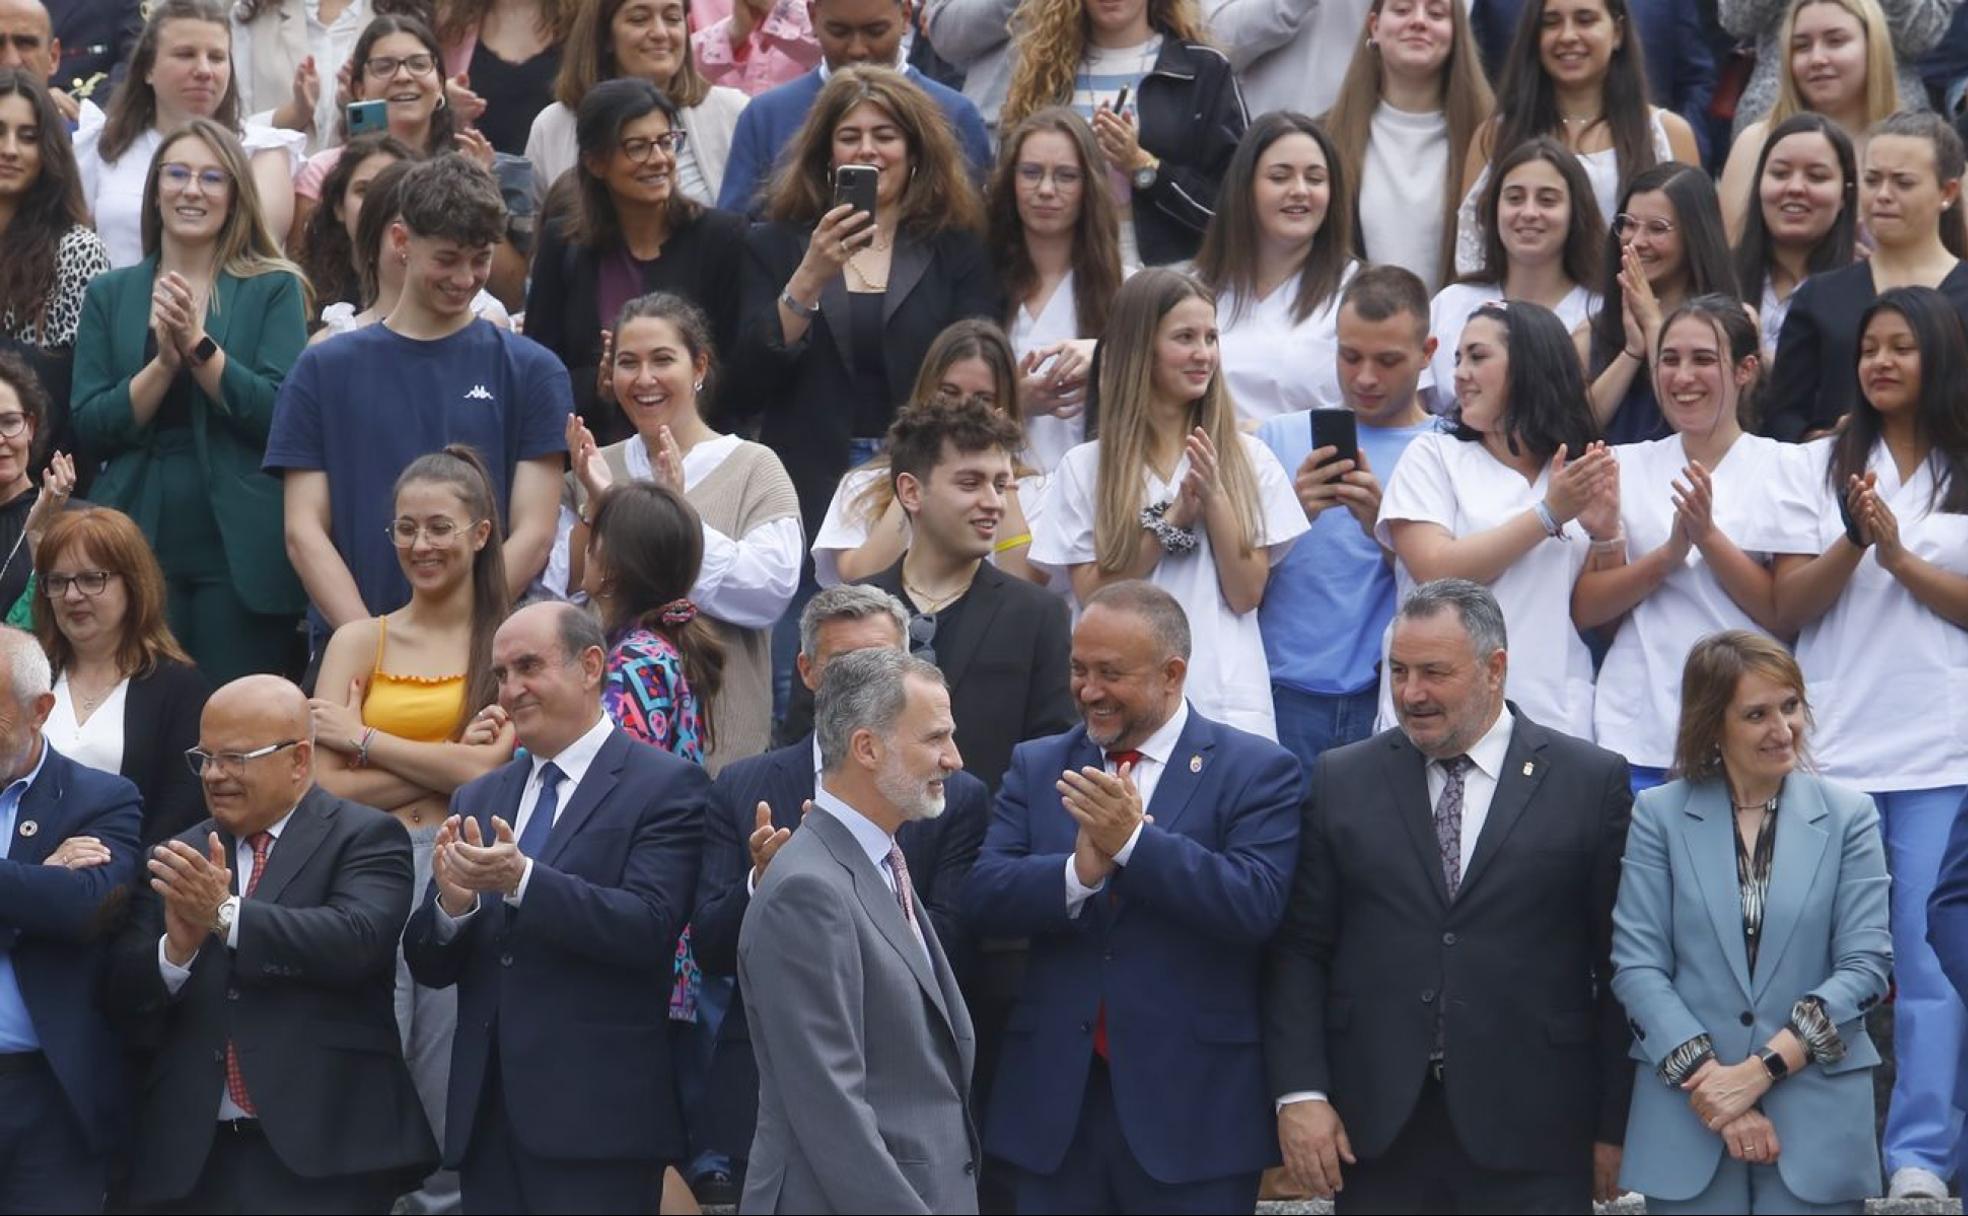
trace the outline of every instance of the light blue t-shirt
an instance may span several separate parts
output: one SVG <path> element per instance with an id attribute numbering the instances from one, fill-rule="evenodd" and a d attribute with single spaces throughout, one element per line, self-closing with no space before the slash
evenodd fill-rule
<path id="1" fill-rule="evenodd" d="M 1323 511 L 1281 562 L 1273 567 L 1258 613 L 1272 683 L 1306 693 L 1329 696 L 1353 694 L 1377 685 L 1383 635 L 1395 609 L 1395 576 L 1378 545 L 1342 506 Z M 1311 450 L 1310 413 L 1302 410 L 1275 416 L 1260 425 L 1256 436 L 1270 448 L 1293 478 Z M 1411 427 L 1380 428 L 1358 425 L 1359 443 L 1383 488 L 1410 440 L 1440 424 L 1433 418 Z"/>

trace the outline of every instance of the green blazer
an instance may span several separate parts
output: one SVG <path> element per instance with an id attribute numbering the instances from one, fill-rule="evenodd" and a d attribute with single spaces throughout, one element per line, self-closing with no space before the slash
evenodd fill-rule
<path id="1" fill-rule="evenodd" d="M 281 480 L 260 470 L 280 382 L 304 349 L 307 333 L 301 281 L 292 274 L 274 272 L 247 278 L 218 274 L 205 322 L 207 334 L 226 352 L 222 401 L 213 401 L 194 384 L 190 421 L 195 454 L 221 536 L 226 562 L 241 600 L 254 612 L 296 615 L 306 609 L 306 595 L 285 551 Z M 80 444 L 106 461 L 90 492 L 90 501 L 125 511 L 153 540 L 168 504 L 154 471 L 158 461 L 175 457 L 157 452 L 155 424 L 138 425 L 132 414 L 130 380 L 148 361 L 149 318 L 157 261 L 154 255 L 137 264 L 98 276 L 87 288 L 76 346 L 72 394 L 73 420 Z"/>

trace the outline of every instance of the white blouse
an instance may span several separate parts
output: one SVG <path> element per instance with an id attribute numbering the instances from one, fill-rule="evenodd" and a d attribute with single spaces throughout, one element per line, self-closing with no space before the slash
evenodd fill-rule
<path id="1" fill-rule="evenodd" d="M 53 689 L 55 703 L 42 730 L 47 743 L 68 759 L 103 772 L 115 774 L 120 772 L 125 752 L 125 717 L 129 678 L 119 681 L 83 724 L 77 722 L 73 696 L 67 672 L 56 679 Z"/>
<path id="2" fill-rule="evenodd" d="M 1174 595 L 1188 615 L 1193 640 L 1185 692 L 1199 713 L 1275 741 L 1275 721 L 1258 611 L 1235 614 L 1223 598 L 1207 529 L 1197 528 L 1198 547 L 1184 555 L 1164 555 L 1146 578 Z M 1035 528 L 1030 561 L 1059 571 L 1097 560 L 1095 529 L 1099 445 L 1097 439 L 1070 450 L 1055 474 L 1048 495 L 1044 529 Z M 1251 434 L 1239 434 L 1258 486 L 1257 544 L 1266 548 L 1273 568 L 1309 526 L 1286 472 L 1270 449 Z M 1143 503 L 1170 501 L 1189 468 L 1186 452 L 1166 482 L 1151 469 L 1144 470 Z"/>
<path id="3" fill-rule="evenodd" d="M 1698 550 L 1691 548 L 1683 563 L 1624 617 L 1601 667 L 1594 707 L 1594 736 L 1636 765 L 1662 769 L 1671 766 L 1681 705 L 1682 672 L 1688 651 L 1699 638 L 1724 630 L 1762 631 L 1730 596 Z M 1676 519 L 1670 488 L 1689 461 L 1680 436 L 1612 447 L 1620 469 L 1621 515 L 1630 562 L 1666 544 Z M 1782 476 L 1783 444 L 1761 436 L 1742 435 L 1712 470 L 1714 525 L 1758 562 L 1768 557 L 1752 547 L 1768 529 L 1769 487 Z"/>
<path id="4" fill-rule="evenodd" d="M 1348 263 L 1333 294 L 1301 322 L 1292 317 L 1299 277 L 1290 278 L 1261 299 L 1245 302 L 1233 292 L 1227 292 L 1218 299 L 1219 350 L 1225 385 L 1241 421 L 1253 426 L 1281 413 L 1342 405 L 1336 366 L 1337 349 L 1336 318 L 1341 292 L 1359 268 L 1358 262 Z"/>
<path id="5" fill-rule="evenodd" d="M 1430 333 L 1437 341 L 1436 352 L 1417 385 L 1430 412 L 1446 414 L 1454 405 L 1454 375 L 1460 339 L 1469 317 L 1481 306 L 1505 300 L 1501 284 L 1457 282 L 1440 289 L 1431 303 Z M 1579 284 L 1552 311 L 1571 333 L 1597 313 L 1600 302 L 1599 294 Z"/>
<path id="6" fill-rule="evenodd" d="M 1803 628 L 1795 647 L 1817 723 L 1810 745 L 1824 776 L 1872 793 L 1968 785 L 1968 632 L 1924 606 L 1878 563 L 1875 549 L 1868 549 L 1836 602 L 1821 618 Z M 1826 477 L 1834 440 L 1828 437 L 1802 445 L 1784 445 L 1785 458 L 1771 517 L 1773 532 L 1759 543 L 1773 552 L 1818 555 L 1845 531 Z M 1958 576 L 1968 576 L 1968 516 L 1931 510 L 1934 479 L 1931 459 L 1904 482 L 1883 443 L 1876 445 L 1867 466 L 1877 476 L 1877 488 L 1896 517 L 1902 543 L 1917 556 Z"/>
<path id="7" fill-rule="evenodd" d="M 761 524 L 740 538 L 730 537 L 704 523 L 704 557 L 690 596 L 702 613 L 738 628 L 761 629 L 775 625 L 796 592 L 802 560 L 803 534 L 798 516 L 788 516 Z M 569 585 L 571 533 L 578 519 L 570 504 L 562 502 L 555 539 L 542 580 L 548 591 L 566 598 L 575 598 L 581 589 Z M 739 435 L 723 435 L 698 444 L 683 455 L 683 474 L 685 495 L 747 442 Z M 655 480 L 645 444 L 633 441 L 623 448 L 630 475 L 635 480 Z"/>
<path id="8" fill-rule="evenodd" d="M 165 138 L 155 127 L 141 132 L 115 163 L 104 162 L 97 147 L 104 126 L 84 124 L 75 137 L 74 149 L 85 201 L 114 268 L 134 265 L 143 259 L 141 228 L 144 187 L 151 161 Z M 306 134 L 248 122 L 240 140 L 249 160 L 262 152 L 279 149 L 287 156 L 289 174 L 298 172 L 303 162 Z"/>
<path id="9" fill-rule="evenodd" d="M 1566 527 L 1566 539 L 1544 539 L 1489 584 L 1506 620 L 1509 660 L 1506 694 L 1534 721 L 1581 738 L 1591 738 L 1594 694 L 1591 655 L 1571 620 L 1571 590 L 1588 557 L 1590 541 L 1576 522 Z M 1547 493 L 1548 469 L 1541 469 L 1535 482 L 1494 458 L 1481 442 L 1460 440 L 1448 432 L 1421 433 L 1408 445 L 1385 490 L 1375 535 L 1382 545 L 1392 549 L 1392 524 L 1400 521 L 1441 525 L 1455 538 L 1490 530 L 1534 507 Z M 1381 727 L 1394 726 L 1390 685 L 1383 666 Z M 1396 561 L 1397 596 L 1405 596 L 1417 582 L 1404 563 Z"/>
<path id="10" fill-rule="evenodd" d="M 1022 304 L 1018 307 L 1008 334 L 1015 356 L 1021 361 L 1032 351 L 1080 337 L 1073 286 L 1074 277 L 1070 269 L 1036 317 Z M 1025 458 L 1035 468 L 1048 473 L 1056 468 L 1067 451 L 1085 440 L 1085 418 L 1083 412 L 1067 420 L 1049 415 L 1028 416 L 1022 421 L 1026 445 Z"/>

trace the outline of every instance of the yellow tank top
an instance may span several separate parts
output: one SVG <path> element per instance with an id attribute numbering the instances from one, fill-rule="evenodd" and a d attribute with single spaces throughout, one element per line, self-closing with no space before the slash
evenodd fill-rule
<path id="1" fill-rule="evenodd" d="M 387 616 L 378 618 L 378 642 L 376 656 L 363 701 L 362 714 L 364 724 L 395 737 L 418 742 L 441 742 L 451 738 L 460 724 L 465 706 L 466 675 L 435 677 L 390 674 L 382 669 L 387 633 Z"/>

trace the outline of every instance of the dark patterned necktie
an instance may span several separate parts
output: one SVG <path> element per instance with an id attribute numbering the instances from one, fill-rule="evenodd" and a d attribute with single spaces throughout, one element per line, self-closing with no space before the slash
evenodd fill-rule
<path id="1" fill-rule="evenodd" d="M 1434 810 L 1434 824 L 1448 896 L 1451 900 L 1455 899 L 1461 880 L 1461 846 L 1465 783 L 1465 775 L 1472 763 L 1465 754 L 1440 762 L 1447 778 Z"/>

